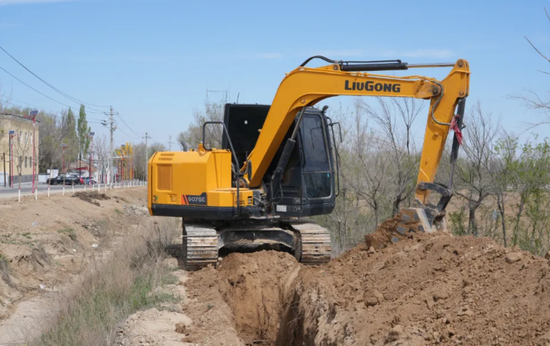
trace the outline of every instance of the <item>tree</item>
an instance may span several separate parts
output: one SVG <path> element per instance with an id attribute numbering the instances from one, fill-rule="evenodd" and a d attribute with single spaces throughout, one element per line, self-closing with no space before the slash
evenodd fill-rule
<path id="1" fill-rule="evenodd" d="M 393 98 L 387 101 L 383 98 L 378 98 L 379 108 L 377 109 L 366 103 L 360 98 L 361 107 L 371 119 L 375 121 L 382 133 L 382 138 L 384 142 L 382 151 L 385 158 L 380 163 L 387 163 L 391 164 L 387 176 L 390 185 L 388 186 L 392 207 L 392 215 L 396 215 L 401 207 L 402 202 L 410 200 L 415 189 L 416 175 L 418 171 L 418 163 L 419 153 L 417 153 L 412 140 L 412 125 L 417 116 L 421 111 L 423 107 L 417 103 L 416 99 L 397 99 Z M 399 124 L 404 124 L 404 130 Z"/>
<path id="2" fill-rule="evenodd" d="M 363 101 L 359 99 L 355 99 L 354 106 L 354 116 L 353 123 L 346 132 L 347 143 L 349 143 L 349 147 L 347 147 L 348 159 L 345 163 L 346 168 L 342 173 L 345 183 L 356 196 L 356 202 L 363 200 L 369 205 L 373 212 L 373 227 L 376 228 L 379 222 L 381 213 L 386 214 L 388 197 L 389 188 L 388 171 L 388 160 L 386 160 L 384 154 L 385 140 L 376 135 L 368 126 L 368 118 L 365 113 L 365 105 Z"/>
<path id="3" fill-rule="evenodd" d="M 8 127 L 7 129 L 8 124 L 8 120 L 4 116 L 0 116 L 0 141 L 2 141 L 7 135 L 9 131 Z M 5 111 L 5 104 L 7 103 L 7 99 L 5 97 L 5 96 L 2 91 L 1 84 L 0 87 L 0 113 L 4 113 Z M 6 99 L 6 101 L 3 102 L 3 99 Z"/>
<path id="4" fill-rule="evenodd" d="M 19 131 L 16 138 L 14 138 L 12 146 L 15 164 L 19 178 L 19 190 L 21 187 L 21 180 L 23 165 L 24 161 L 26 165 L 27 155 L 29 155 L 30 148 L 32 147 L 32 131 Z"/>
<path id="5" fill-rule="evenodd" d="M 97 155 L 97 159 L 99 163 L 98 167 L 100 180 L 98 182 L 102 183 L 105 182 L 105 178 L 108 174 L 107 170 L 108 166 L 109 157 L 110 149 L 110 143 L 109 138 L 105 135 L 94 136 L 94 148 Z"/>
<path id="6" fill-rule="evenodd" d="M 476 211 L 482 204 L 484 200 L 495 192 L 495 180 L 490 172 L 495 170 L 496 166 L 494 162 L 494 141 L 496 136 L 500 129 L 500 124 L 493 124 L 491 114 L 483 111 L 479 102 L 478 102 L 469 113 L 465 139 L 462 147 L 464 155 L 463 159 L 458 160 L 455 166 L 460 183 L 455 190 L 457 194 L 468 201 L 468 234 L 478 235 L 478 225 L 476 217 Z"/>
<path id="7" fill-rule="evenodd" d="M 188 148 L 197 148 L 202 139 L 203 124 L 207 121 L 223 121 L 224 111 L 225 106 L 223 101 L 213 102 L 206 100 L 204 103 L 204 110 L 193 110 L 193 119 L 186 130 L 182 132 L 178 135 L 177 139 L 183 150 L 185 145 Z M 205 145 L 209 147 L 221 148 L 223 129 L 218 125 L 208 125 L 206 129 L 206 141 Z"/>
<path id="8" fill-rule="evenodd" d="M 147 150 L 148 154 L 148 157 L 146 157 L 146 152 L 145 143 L 141 142 L 133 147 L 134 153 L 133 162 L 133 166 L 136 178 L 141 179 L 145 179 L 146 175 L 147 164 L 149 160 L 153 154 L 159 151 L 166 151 L 165 145 L 157 142 L 150 144 Z"/>
<path id="9" fill-rule="evenodd" d="M 514 96 L 514 98 L 517 98 L 523 101 L 528 108 L 535 110 L 542 111 L 544 115 L 544 120 L 537 123 L 531 123 L 531 128 L 536 127 L 542 125 L 550 125 L 550 101 L 545 99 L 540 96 L 540 94 L 534 91 L 530 91 L 528 96 Z M 529 44 L 539 56 L 543 58 L 546 62 L 550 62 L 550 58 L 548 58 L 527 36 L 525 38 Z M 544 10 L 547 18 L 550 22 L 550 16 L 546 8 Z M 546 74 L 550 72 L 540 71 Z"/>
<path id="10" fill-rule="evenodd" d="M 90 139 L 89 135 L 91 131 L 91 129 L 88 125 L 86 118 L 85 106 L 81 104 L 80 108 L 78 121 L 78 125 L 77 130 L 78 128 L 79 151 L 81 157 L 87 157 L 89 149 L 90 143 Z"/>
<path id="11" fill-rule="evenodd" d="M 70 107 L 67 112 L 62 115 L 61 134 L 62 142 L 68 145 L 65 151 L 65 162 L 70 162 L 76 160 L 79 150 L 78 139 L 76 129 L 76 122 L 73 111 Z"/>
<path id="12" fill-rule="evenodd" d="M 60 166 L 62 158 L 62 149 L 60 145 L 62 141 L 62 128 L 59 120 L 56 116 L 40 112 L 37 118 L 39 130 L 39 153 L 40 171 L 44 172 L 48 169 Z"/>
<path id="13" fill-rule="evenodd" d="M 513 172 L 515 179 L 514 188 L 519 192 L 520 198 L 514 224 L 514 229 L 512 241 L 512 245 L 518 245 L 531 250 L 534 244 L 538 219 L 536 213 L 540 210 L 540 206 L 543 205 L 543 197 L 548 194 L 544 191 L 550 183 L 550 145 L 546 140 L 537 144 L 531 142 L 527 142 L 520 147 L 521 153 L 518 158 L 511 162 L 510 172 Z M 525 211 L 532 224 L 532 236 L 527 240 L 522 238 L 521 232 L 523 228 L 522 221 L 522 215 Z"/>

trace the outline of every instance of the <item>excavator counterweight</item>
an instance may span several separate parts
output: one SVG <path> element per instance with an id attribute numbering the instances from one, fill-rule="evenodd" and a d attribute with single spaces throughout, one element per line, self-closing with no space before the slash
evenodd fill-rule
<path id="1" fill-rule="evenodd" d="M 464 110 L 464 104 L 469 91 L 469 65 L 464 59 L 452 64 L 434 64 L 410 65 L 399 60 L 362 62 L 336 61 L 318 55 L 307 60 L 283 79 L 271 105 L 226 104 L 223 122 L 208 122 L 203 125 L 203 141 L 197 148 L 182 152 L 156 152 L 149 161 L 148 188 L 149 211 L 153 215 L 183 217 L 183 249 L 186 267 L 191 270 L 199 269 L 209 264 L 215 264 L 219 256 L 235 251 L 254 251 L 260 249 L 273 249 L 290 252 L 303 263 L 320 264 L 330 261 L 331 245 L 329 231 L 311 221 L 308 217 L 332 213 L 340 189 L 338 151 L 334 128 L 336 124 L 325 114 L 326 110 L 313 107 L 325 98 L 342 95 L 359 96 L 409 97 L 430 100 L 424 143 L 413 207 L 401 211 L 401 221 L 397 228 L 395 240 L 409 232 L 444 230 L 445 209 L 452 195 L 451 186 L 433 184 L 450 128 L 460 132 Z M 404 70 L 422 67 L 453 67 L 448 76 L 443 81 L 421 76 L 402 77 L 373 74 L 369 72 L 388 70 Z M 222 126 L 223 136 L 220 148 L 207 148 L 206 126 Z M 329 65 L 314 68 L 305 66 L 313 59 L 324 59 Z M 428 196 L 434 192 L 442 196 L 436 206 L 429 203 Z M 458 148 L 456 135 L 451 157 L 455 161 Z"/>

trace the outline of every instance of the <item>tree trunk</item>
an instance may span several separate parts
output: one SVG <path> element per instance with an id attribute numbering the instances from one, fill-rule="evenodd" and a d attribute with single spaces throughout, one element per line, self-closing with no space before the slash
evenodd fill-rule
<path id="1" fill-rule="evenodd" d="M 503 196 L 499 195 L 497 195 L 497 206 L 498 206 L 501 217 L 501 222 L 503 237 L 503 242 L 505 248 L 507 245 L 506 223 L 505 218 L 505 207 L 503 199 Z"/>
<path id="2" fill-rule="evenodd" d="M 522 195 L 516 219 L 513 237 L 513 241 L 512 245 L 514 246 L 518 244 L 519 228 L 520 220 L 524 205 L 525 201 L 524 200 L 524 196 Z"/>
<path id="3" fill-rule="evenodd" d="M 374 200 L 373 206 L 375 221 L 375 229 L 379 228 L 378 227 L 378 203 L 375 201 Z"/>
<path id="4" fill-rule="evenodd" d="M 475 213 L 477 208 L 475 207 L 470 207 L 469 210 L 469 218 L 468 229 L 468 233 L 473 235 L 476 236 L 478 235 L 477 222 Z"/>
<path id="5" fill-rule="evenodd" d="M 394 199 L 393 204 L 392 202 L 393 208 L 393 216 L 397 215 L 399 212 L 400 208 L 400 204 L 402 201 L 401 197 L 402 195 L 400 192 Z"/>

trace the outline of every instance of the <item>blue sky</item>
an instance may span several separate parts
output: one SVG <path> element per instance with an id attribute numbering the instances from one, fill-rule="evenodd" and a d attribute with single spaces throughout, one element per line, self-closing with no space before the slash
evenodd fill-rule
<path id="1" fill-rule="evenodd" d="M 528 37 L 544 51 L 550 53 L 550 23 L 545 16 L 544 7 L 550 8 L 550 1 L 481 1 L 464 0 L 460 2 L 428 1 L 282 1 L 84 0 L 49 1 L 45 0 L 0 0 L 0 45 L 48 82 L 72 96 L 93 104 L 113 106 L 131 129 L 118 120 L 115 145 L 130 141 L 137 142 L 146 130 L 154 140 L 167 144 L 169 134 L 174 139 L 190 122 L 193 109 L 202 108 L 207 89 L 230 91 L 230 100 L 234 102 L 239 94 L 239 103 L 270 103 L 285 72 L 292 70 L 310 55 L 323 54 L 335 59 L 368 60 L 399 58 L 410 63 L 453 61 L 460 58 L 469 60 L 472 72 L 469 104 L 480 101 L 485 110 L 500 118 L 507 131 L 520 132 L 526 128 L 526 122 L 541 120 L 541 115 L 524 107 L 520 102 L 508 97 L 534 90 L 546 94 L 548 76 L 537 71 L 550 71 L 550 66 L 530 48 L 523 36 Z M 9 96 L 14 104 L 30 103 L 44 109 L 58 111 L 65 107 L 37 93 L 0 71 L 0 83 L 4 94 Z M 78 105 L 51 90 L 0 52 L 0 66 L 35 88 L 58 101 L 78 109 Z M 97 121 L 106 118 L 89 109 L 88 116 L 96 133 L 108 133 Z M 449 70 L 428 69 L 407 72 L 443 78 Z M 332 108 L 351 103 L 347 98 L 336 98 L 327 102 Z M 210 100 L 220 99 L 221 93 L 210 93 Z M 549 132 L 547 127 L 536 130 L 543 135 Z M 424 126 L 424 119 L 418 119 L 419 130 Z M 93 107 L 103 112 L 109 109 Z"/>

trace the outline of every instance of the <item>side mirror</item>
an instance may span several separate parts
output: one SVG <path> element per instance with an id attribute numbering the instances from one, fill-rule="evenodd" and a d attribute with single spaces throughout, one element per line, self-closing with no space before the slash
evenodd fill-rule
<path id="1" fill-rule="evenodd" d="M 338 125 L 339 141 L 340 144 L 343 140 L 342 132 L 341 130 L 341 126 L 339 122 L 334 122 L 328 125 L 331 126 L 334 130 L 334 126 L 337 125 Z"/>

